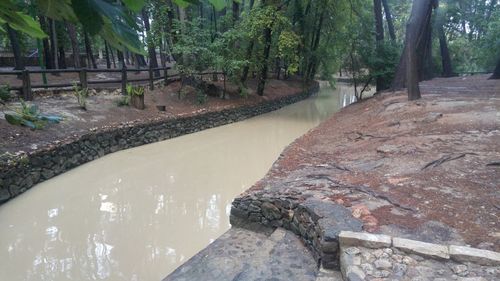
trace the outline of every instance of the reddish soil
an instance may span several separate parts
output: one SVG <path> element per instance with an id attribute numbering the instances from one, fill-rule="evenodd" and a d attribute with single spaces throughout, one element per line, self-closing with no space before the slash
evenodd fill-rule
<path id="1" fill-rule="evenodd" d="M 427 241 L 450 242 L 500 251 L 500 92 L 500 80 L 487 80 L 487 75 L 433 80 L 421 83 L 422 99 L 414 102 L 408 102 L 404 92 L 387 92 L 346 108 L 289 146 L 265 178 L 255 185 L 249 192 L 264 190 L 280 194 L 298 190 L 304 198 L 312 196 L 336 202 L 350 208 L 354 216 L 362 219 L 366 231 L 384 233 Z"/>
<path id="2" fill-rule="evenodd" d="M 32 103 L 36 104 L 44 114 L 56 114 L 64 117 L 64 121 L 59 124 L 50 124 L 42 130 L 30 130 L 29 128 L 11 125 L 6 122 L 2 113 L 0 113 L 0 154 L 8 152 L 14 154 L 20 151 L 30 152 L 61 141 L 70 136 L 72 137 L 85 134 L 91 130 L 119 126 L 124 123 L 139 122 L 146 122 L 150 120 L 165 119 L 198 114 L 204 112 L 219 111 L 224 109 L 257 104 L 269 100 L 273 100 L 285 96 L 297 94 L 303 91 L 301 82 L 297 80 L 282 81 L 278 80 L 270 80 L 266 85 L 265 95 L 261 97 L 255 94 L 256 81 L 249 81 L 248 85 L 249 89 L 248 96 L 244 97 L 237 93 L 236 88 L 228 84 L 226 98 L 222 99 L 218 97 L 208 97 L 203 104 L 199 104 L 194 88 L 187 86 L 185 93 L 178 99 L 178 92 L 180 88 L 180 82 L 174 82 L 165 87 L 159 88 L 152 91 L 146 91 L 145 98 L 145 111 L 126 106 L 118 107 L 117 102 L 123 98 L 119 91 L 101 91 L 97 93 L 93 90 L 87 100 L 87 111 L 83 110 L 78 107 L 76 95 L 72 92 L 66 92 L 58 94 L 37 94 Z M 159 111 L 156 105 L 166 105 L 166 111 Z M 221 92 L 224 84 L 220 81 L 215 83 Z M 12 102 L 8 105 L 12 108 L 20 106 L 18 102 Z M 4 106 L 3 111 L 9 112 Z"/>

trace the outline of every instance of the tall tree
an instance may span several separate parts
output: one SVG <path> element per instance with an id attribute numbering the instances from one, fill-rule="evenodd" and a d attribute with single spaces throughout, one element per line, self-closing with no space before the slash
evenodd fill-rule
<path id="1" fill-rule="evenodd" d="M 55 69 L 59 69 L 59 61 L 57 52 L 58 50 L 58 40 L 57 36 L 56 23 L 54 19 L 50 19 L 49 21 L 50 29 L 50 35 L 51 49 L 51 53 L 53 60 Z"/>
<path id="2" fill-rule="evenodd" d="M 44 37 L 42 40 L 44 56 L 45 61 L 45 65 L 47 69 L 52 69 L 54 68 L 54 64 L 51 51 L 48 37 Z M 51 33 L 47 30 L 49 30 L 46 19 L 44 16 L 39 16 L 39 22 L 42 30 L 47 33 Z"/>
<path id="3" fill-rule="evenodd" d="M 158 68 L 158 65 L 156 53 L 154 41 L 151 31 L 148 12 L 145 6 L 142 10 L 142 18 L 144 23 L 144 27 L 146 31 L 147 37 L 147 44 L 149 59 L 149 64 L 150 68 Z M 160 74 L 159 70 L 155 70 L 155 76 L 159 77 L 161 75 Z"/>
<path id="4" fill-rule="evenodd" d="M 66 22 L 66 29 L 67 29 L 71 44 L 73 56 L 73 62 L 74 68 L 79 68 L 81 67 L 80 60 L 80 52 L 77 37 L 76 29 L 74 25 L 68 22 Z"/>
<path id="5" fill-rule="evenodd" d="M 451 59 L 448 46 L 447 41 L 446 35 L 444 29 L 445 19 L 445 15 L 441 7 L 435 10 L 437 15 L 436 26 L 440 47 L 440 51 L 442 66 L 442 76 L 447 77 L 453 76 L 453 72 Z"/>
<path id="6" fill-rule="evenodd" d="M 405 41 L 405 47 L 396 71 L 392 86 L 393 89 L 401 89 L 406 87 L 410 88 L 409 95 L 410 100 L 421 98 L 418 89 L 418 82 L 423 80 L 424 74 L 424 67 L 429 55 L 430 34 L 432 30 L 431 25 L 431 17 L 433 9 L 437 7 L 437 0 L 420 0 L 413 2 L 410 18 L 407 23 Z M 407 81 L 409 77 L 411 81 Z M 408 86 L 407 83 L 412 82 Z"/>
<path id="7" fill-rule="evenodd" d="M 95 58 L 93 54 L 92 48 L 88 33 L 85 30 L 84 33 L 84 41 L 87 57 L 88 64 L 89 68 L 91 66 L 95 69 L 99 68 L 97 66 L 97 64 Z"/>
<path id="8" fill-rule="evenodd" d="M 383 46 L 384 36 L 383 21 L 382 8 L 382 4 L 381 0 L 375 0 L 373 1 L 374 5 L 375 27 L 376 47 L 377 56 L 381 56 Z M 376 80 L 376 90 L 379 91 L 384 90 L 384 82 L 383 77 L 380 76 L 382 75 L 377 75 Z"/>
<path id="9" fill-rule="evenodd" d="M 20 46 L 17 32 L 13 29 L 11 28 L 9 24 L 5 24 L 6 27 L 11 45 L 12 50 L 14 55 L 15 65 L 14 69 L 17 70 L 21 70 L 25 68 L 24 62 L 23 58 L 21 54 L 21 50 Z"/>
<path id="10" fill-rule="evenodd" d="M 393 19 L 390 7 L 388 1 L 389 0 L 382 0 L 382 2 L 386 19 L 387 22 L 388 32 L 391 40 L 394 41 L 396 40 L 396 36 L 395 31 Z"/>
<path id="11" fill-rule="evenodd" d="M 428 55 L 428 49 L 430 37 L 431 27 L 431 17 L 433 9 L 437 7 L 437 0 L 420 0 L 413 2 L 411 14 L 407 24 L 405 42 L 405 48 L 401 59 L 397 69 L 396 76 L 393 83 L 393 87 L 397 89 L 407 87 L 409 100 L 415 100 L 421 98 L 418 82 L 422 80 L 424 64 L 426 60 L 425 55 Z"/>

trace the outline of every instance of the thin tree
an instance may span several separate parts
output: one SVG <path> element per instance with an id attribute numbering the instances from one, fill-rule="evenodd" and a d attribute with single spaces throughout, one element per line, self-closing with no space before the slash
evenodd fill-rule
<path id="1" fill-rule="evenodd" d="M 111 68 L 111 64 L 109 52 L 109 48 L 107 43 L 104 39 L 105 50 L 105 54 L 106 64 L 107 69 L 110 69 Z"/>
<path id="2" fill-rule="evenodd" d="M 13 29 L 11 28 L 9 24 L 5 24 L 6 27 L 11 45 L 12 50 L 14 55 L 15 65 L 14 69 L 17 70 L 23 70 L 25 67 L 21 52 L 18 36 L 17 32 Z"/>
<path id="3" fill-rule="evenodd" d="M 66 22 L 65 24 L 67 29 L 71 44 L 73 55 L 73 60 L 74 68 L 79 68 L 81 67 L 80 60 L 80 53 L 77 39 L 77 35 L 75 27 L 73 24 Z"/>
<path id="4" fill-rule="evenodd" d="M 376 42 L 376 49 L 377 55 L 381 56 L 384 38 L 383 18 L 382 11 L 382 4 L 381 0 L 375 0 L 373 1 L 374 5 L 375 28 L 376 34 L 375 32 Z M 384 90 L 384 80 L 382 76 L 377 74 L 376 79 L 376 90 L 379 91 Z"/>
<path id="5" fill-rule="evenodd" d="M 158 68 L 158 65 L 156 53 L 154 41 L 152 37 L 153 37 L 150 31 L 149 15 L 147 10 L 144 7 L 142 10 L 142 18 L 144 23 L 144 27 L 146 31 L 147 37 L 148 35 L 147 42 L 148 51 L 149 59 L 149 64 L 150 68 Z M 159 78 L 160 74 L 159 70 L 155 70 L 155 76 Z"/>
<path id="6" fill-rule="evenodd" d="M 386 19 L 387 23 L 388 30 L 389 36 L 392 41 L 395 41 L 396 39 L 394 24 L 392 14 L 387 0 L 382 0 L 382 2 Z"/>
<path id="7" fill-rule="evenodd" d="M 495 69 L 493 75 L 488 79 L 500 79 L 500 58 L 499 58 Z"/>
<path id="8" fill-rule="evenodd" d="M 449 77 L 453 76 L 453 72 L 450 54 L 449 51 L 446 36 L 444 29 L 444 14 L 441 9 L 437 9 L 437 20 L 436 25 L 438 36 L 440 46 L 440 50 L 442 66 L 443 71 L 442 72 L 443 77 Z"/>
<path id="9" fill-rule="evenodd" d="M 88 65 L 90 66 L 91 64 L 93 68 L 96 69 L 98 68 L 96 62 L 95 58 L 93 55 L 92 47 L 90 41 L 88 34 L 85 30 L 84 32 L 84 41 L 87 57 Z"/>

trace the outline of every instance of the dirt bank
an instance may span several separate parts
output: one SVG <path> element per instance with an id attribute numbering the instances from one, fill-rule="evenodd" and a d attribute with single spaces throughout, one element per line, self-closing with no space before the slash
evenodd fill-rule
<path id="1" fill-rule="evenodd" d="M 311 202 L 317 201 L 347 208 L 354 218 L 362 222 L 362 229 L 369 232 L 382 233 L 424 241 L 471 245 L 475 247 L 499 251 L 500 167 L 500 81 L 487 80 L 487 75 L 444 79 L 435 79 L 421 84 L 423 98 L 415 102 L 408 102 L 404 92 L 385 93 L 346 108 L 289 146 L 266 176 L 234 202 L 232 215 L 241 219 L 276 226 L 292 227 L 298 225 L 302 228 L 300 216 L 297 225 L 297 204 L 312 212 L 319 205 L 306 206 Z M 314 245 L 315 234 L 314 229 L 296 229 Z M 310 215 L 309 221 L 319 220 L 314 215 Z"/>

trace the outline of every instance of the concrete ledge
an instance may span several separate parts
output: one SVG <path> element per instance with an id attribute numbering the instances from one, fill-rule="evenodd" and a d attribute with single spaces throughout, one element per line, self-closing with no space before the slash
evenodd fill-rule
<path id="1" fill-rule="evenodd" d="M 342 231 L 339 235 L 339 241 L 342 246 L 362 246 L 368 248 L 376 248 L 389 247 L 393 244 L 390 236 L 381 234 L 375 234 L 360 232 Z"/>
<path id="2" fill-rule="evenodd" d="M 490 266 L 500 266 L 500 253 L 486 250 L 462 246 L 435 244 L 384 235 L 378 234 L 373 234 L 362 232 L 342 231 L 339 235 L 340 248 L 354 247 L 358 246 L 372 249 L 393 247 L 408 253 L 412 253 L 423 256 L 436 259 L 451 259 L 460 262 L 469 262 L 481 265 Z"/>
<path id="3" fill-rule="evenodd" d="M 476 263 L 482 265 L 487 265 L 500 266 L 500 253 L 495 252 L 491 251 L 473 248 L 461 246 L 450 246 L 449 251 L 451 259 L 460 262 L 469 262 Z"/>
<path id="4" fill-rule="evenodd" d="M 393 238 L 393 247 L 394 247 L 403 251 L 420 255 L 428 257 L 433 258 L 449 259 L 450 257 L 448 247 L 443 245 L 429 243 L 412 240 L 401 238 Z"/>

